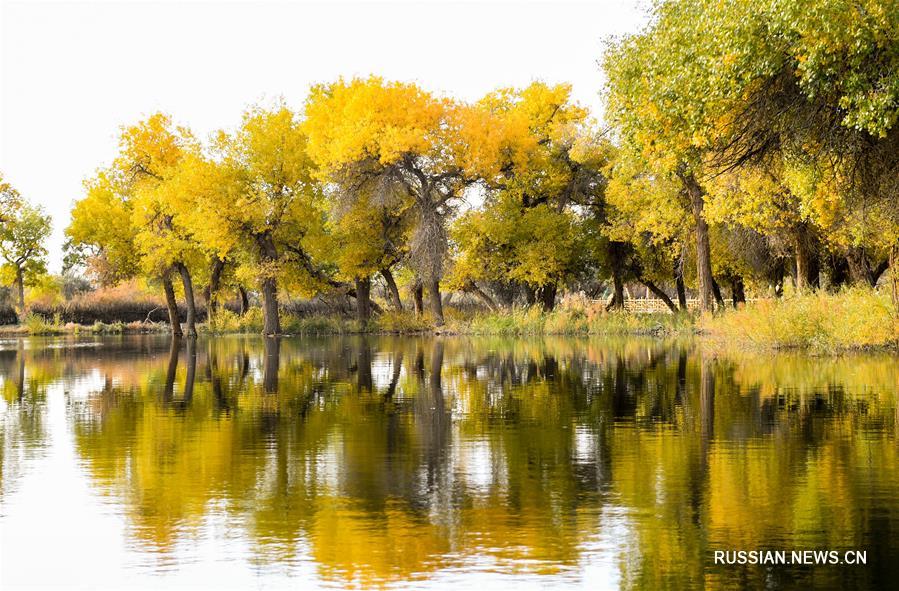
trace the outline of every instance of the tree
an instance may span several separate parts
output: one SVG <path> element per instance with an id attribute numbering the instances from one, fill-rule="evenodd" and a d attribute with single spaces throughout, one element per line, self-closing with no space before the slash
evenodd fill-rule
<path id="1" fill-rule="evenodd" d="M 92 178 L 84 182 L 86 195 L 74 204 L 71 214 L 71 221 L 65 232 L 69 240 L 70 252 L 78 252 L 79 258 L 83 258 L 89 274 L 101 285 L 111 285 L 136 276 L 140 270 L 140 255 L 135 244 L 137 230 L 134 225 L 132 204 L 120 172 L 114 169 L 102 169 Z"/>
<path id="2" fill-rule="evenodd" d="M 177 185 L 171 182 L 188 153 L 195 152 L 200 148 L 187 128 L 174 128 L 171 120 L 167 115 L 156 113 L 145 120 L 124 129 L 120 141 L 120 154 L 114 165 L 123 173 L 132 204 L 133 226 L 136 230 L 134 242 L 141 255 L 142 266 L 148 275 L 162 278 L 170 313 L 174 303 L 170 275 L 175 272 L 180 276 L 187 308 L 186 329 L 188 337 L 196 337 L 196 308 L 193 284 L 190 268 L 202 260 L 202 254 L 191 230 L 178 213 L 177 203 L 184 199 Z"/>
<path id="3" fill-rule="evenodd" d="M 391 270 L 405 255 L 409 220 L 408 203 L 399 196 L 370 191 L 366 194 L 351 193 L 338 189 L 330 193 L 333 250 L 330 258 L 334 260 L 342 277 L 354 282 L 354 291 L 357 304 L 357 317 L 360 322 L 367 322 L 371 312 L 370 289 L 372 276 L 380 272 L 386 283 L 390 302 L 395 310 L 403 310 L 398 288 Z M 360 187 L 360 191 L 366 189 L 371 187 Z"/>
<path id="4" fill-rule="evenodd" d="M 692 202 L 699 253 L 706 249 L 704 208 L 709 181 L 717 175 L 777 161 L 783 169 L 777 175 L 791 192 L 803 215 L 820 227 L 829 227 L 815 218 L 815 204 L 844 202 L 848 213 L 875 210 L 885 224 L 879 232 L 896 249 L 896 173 L 899 168 L 899 134 L 895 104 L 899 92 L 898 59 L 896 51 L 899 12 L 895 1 L 846 3 L 840 0 L 768 1 L 748 3 L 722 3 L 709 0 L 668 0 L 657 5 L 648 29 L 615 45 L 606 56 L 610 111 L 626 145 L 646 160 L 652 171 L 678 176 Z M 701 293 L 705 298 L 713 281 L 703 281 L 710 266 L 698 259 Z M 802 268 L 805 256 L 797 242 L 797 261 Z M 800 269 L 800 287 L 807 271 Z"/>
<path id="5" fill-rule="evenodd" d="M 200 270 L 199 276 L 207 283 L 204 290 L 208 315 L 211 319 L 217 313 L 219 293 L 228 276 L 232 275 L 243 253 L 239 249 L 240 243 L 236 236 L 221 233 L 227 226 L 215 223 L 209 216 L 208 203 L 225 203 L 224 199 L 228 197 L 236 199 L 241 189 L 240 180 L 234 169 L 198 150 L 184 155 L 166 184 L 169 204 L 183 230 L 190 238 L 190 244 L 185 245 L 192 255 L 195 268 Z"/>
<path id="6" fill-rule="evenodd" d="M 673 302 L 657 285 L 674 279 L 679 310 L 687 310 L 686 283 L 690 238 L 693 231 L 692 218 L 679 180 L 670 176 L 654 174 L 647 169 L 644 162 L 625 150 L 619 150 L 612 156 L 607 172 L 609 179 L 606 195 L 607 211 L 605 215 L 606 232 L 612 244 L 608 264 L 612 272 L 615 291 L 610 307 L 623 307 L 623 278 L 616 275 L 623 272 L 643 282 L 674 310 Z M 632 260 L 615 261 L 615 254 L 629 256 Z"/>
<path id="7" fill-rule="evenodd" d="M 17 190 L 4 180 L 2 174 L 0 174 L 0 224 L 6 224 L 11 222 L 17 210 L 21 205 L 21 198 Z"/>
<path id="8" fill-rule="evenodd" d="M 707 223 L 703 215 L 705 192 L 697 179 L 701 171 L 701 145 L 693 143 L 693 136 L 699 130 L 690 110 L 685 110 L 678 101 L 682 94 L 690 93 L 694 89 L 681 85 L 684 78 L 689 86 L 694 80 L 683 71 L 695 65 L 673 49 L 684 42 L 688 45 L 702 35 L 702 28 L 691 20 L 691 11 L 682 6 L 675 10 L 664 4 L 657 8 L 656 17 L 644 32 L 624 39 L 610 48 L 605 57 L 605 69 L 608 76 L 608 99 L 609 115 L 621 136 L 623 149 L 631 153 L 630 157 L 643 160 L 654 175 L 679 179 L 693 216 L 697 267 L 701 305 L 704 311 L 712 308 L 712 286 L 710 248 Z"/>
<path id="9" fill-rule="evenodd" d="M 173 336 L 181 336 L 180 318 L 172 278 L 173 273 L 180 274 L 187 304 L 187 331 L 189 336 L 196 336 L 196 313 L 192 278 L 187 265 L 199 255 L 197 245 L 175 211 L 174 205 L 182 197 L 174 193 L 170 180 L 186 153 L 197 150 L 196 142 L 185 128 L 174 129 L 169 116 L 158 113 L 132 126 L 123 128 L 120 138 L 120 151 L 112 166 L 85 183 L 87 195 L 76 203 L 72 213 L 72 222 L 66 231 L 74 250 L 88 250 L 88 264 L 101 283 L 110 284 L 143 273 L 162 282 Z"/>
<path id="10" fill-rule="evenodd" d="M 498 307 L 475 282 L 482 281 L 511 281 L 533 286 L 545 310 L 549 311 L 553 309 L 557 286 L 574 277 L 583 269 L 584 235 L 581 221 L 570 210 L 559 211 L 545 204 L 522 209 L 518 203 L 505 200 L 492 204 L 487 210 L 472 210 L 466 213 L 454 224 L 452 236 L 460 251 L 454 263 L 453 276 L 459 288 L 472 290 L 492 308 Z"/>
<path id="11" fill-rule="evenodd" d="M 536 82 L 523 89 L 502 89 L 489 94 L 464 113 L 465 121 L 461 133 L 467 147 L 468 170 L 478 173 L 485 191 L 483 208 L 466 212 L 456 223 L 454 237 L 460 251 L 453 272 L 455 282 L 461 288 L 471 291 L 495 307 L 477 281 L 504 282 L 522 286 L 549 311 L 553 309 L 558 288 L 590 268 L 585 259 L 586 219 L 601 208 L 605 183 L 601 170 L 608 154 L 608 144 L 589 122 L 586 111 L 572 100 L 570 86 Z"/>
<path id="12" fill-rule="evenodd" d="M 47 250 L 44 243 L 51 232 L 51 218 L 39 207 L 21 203 L 16 209 L 12 217 L 0 227 L 0 256 L 3 262 L 4 275 L 11 275 L 17 292 L 18 314 L 21 322 L 26 314 L 24 289 L 26 285 L 46 272 L 46 262 Z"/>
<path id="13" fill-rule="evenodd" d="M 281 333 L 278 303 L 278 281 L 283 281 L 309 293 L 314 293 L 321 285 L 321 276 L 308 253 L 323 241 L 325 215 L 321 204 L 321 189 L 312 177 L 313 165 L 307 153 L 307 139 L 296 116 L 283 104 L 270 109 L 255 107 L 247 111 L 238 130 L 232 134 L 219 132 L 214 148 L 219 159 L 213 185 L 219 189 L 197 191 L 194 212 L 200 221 L 193 228 L 205 248 L 223 258 L 233 249 L 239 246 L 252 254 L 252 272 L 261 286 L 264 321 L 263 334 L 271 336 Z"/>
<path id="14" fill-rule="evenodd" d="M 309 154 L 318 167 L 320 178 L 346 192 L 370 181 L 409 200 L 413 216 L 409 247 L 409 262 L 429 290 L 433 314 L 438 327 L 444 323 L 440 286 L 448 246 L 447 219 L 455 202 L 474 180 L 465 169 L 464 143 L 460 134 L 462 106 L 448 99 L 439 98 L 412 84 L 385 81 L 377 76 L 364 79 L 343 80 L 314 87 L 307 102 L 305 127 L 309 137 Z"/>

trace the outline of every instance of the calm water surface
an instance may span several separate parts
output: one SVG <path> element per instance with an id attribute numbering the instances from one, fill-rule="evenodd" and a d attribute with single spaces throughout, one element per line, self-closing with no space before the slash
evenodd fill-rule
<path id="1" fill-rule="evenodd" d="M 158 337 L 0 340 L 0 587 L 153 589 L 356 588 L 822 589 L 890 589 L 899 586 L 899 371 L 896 357 L 871 355 L 836 358 L 721 353 L 695 343 L 601 339 L 381 338 L 273 339 L 230 337 L 177 343 Z M 714 550 L 866 550 L 866 566 L 723 566 L 713 564 Z"/>

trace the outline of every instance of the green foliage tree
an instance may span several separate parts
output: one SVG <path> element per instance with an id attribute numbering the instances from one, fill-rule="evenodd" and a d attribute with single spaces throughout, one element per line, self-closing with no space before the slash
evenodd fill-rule
<path id="1" fill-rule="evenodd" d="M 45 273 L 48 253 L 45 243 L 51 231 L 51 219 L 41 208 L 22 202 L 15 209 L 14 213 L 0 228 L 0 257 L 3 263 L 0 269 L 5 277 L 9 278 L 14 285 L 17 293 L 17 310 L 21 322 L 27 313 L 25 301 L 25 286 Z"/>

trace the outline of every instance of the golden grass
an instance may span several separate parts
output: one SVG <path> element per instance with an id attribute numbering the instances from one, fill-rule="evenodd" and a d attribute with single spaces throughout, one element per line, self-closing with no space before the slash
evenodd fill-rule
<path id="1" fill-rule="evenodd" d="M 852 288 L 833 294 L 822 292 L 774 300 L 758 301 L 740 309 L 702 318 L 700 325 L 703 332 L 723 340 L 764 348 L 800 348 L 823 352 L 834 352 L 856 349 L 891 348 L 899 345 L 899 321 L 888 295 L 868 289 Z"/>

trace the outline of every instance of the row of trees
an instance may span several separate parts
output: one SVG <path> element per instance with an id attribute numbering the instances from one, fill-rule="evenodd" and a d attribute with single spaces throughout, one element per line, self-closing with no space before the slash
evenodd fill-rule
<path id="1" fill-rule="evenodd" d="M 852 282 L 874 286 L 899 257 L 899 128 L 899 5 L 896 1 L 768 0 L 752 3 L 670 0 L 659 3 L 645 30 L 611 43 L 604 56 L 608 129 L 601 129 L 571 97 L 570 86 L 534 83 L 524 89 L 501 89 L 471 103 L 438 96 L 417 86 L 376 78 L 342 80 L 314 87 L 299 112 L 280 104 L 247 110 L 238 128 L 201 140 L 160 113 L 122 130 L 118 157 L 86 183 L 86 195 L 73 208 L 67 261 L 84 263 L 100 283 L 112 283 L 139 275 L 157 280 L 166 294 L 173 330 L 180 332 L 175 283 L 187 301 L 187 333 L 195 333 L 197 291 L 202 291 L 214 315 L 224 286 L 236 288 L 245 309 L 246 287 L 261 294 L 265 334 L 279 334 L 278 293 L 307 295 L 335 292 L 353 297 L 362 322 L 382 309 L 371 297 L 373 281 L 384 287 L 386 305 L 403 309 L 402 286 L 419 314 L 427 294 L 435 324 L 443 324 L 442 290 L 465 291 L 493 310 L 523 303 L 553 309 L 560 289 L 582 290 L 596 296 L 610 285 L 610 308 L 623 306 L 626 283 L 639 281 L 673 310 L 686 309 L 688 290 L 694 290 L 704 311 L 723 306 L 727 288 L 735 305 L 749 292 L 782 294 L 786 284 L 799 292 Z M 891 273 L 894 297 L 899 304 L 896 273 Z"/>
<path id="2" fill-rule="evenodd" d="M 314 87 L 301 114 L 283 105 L 248 110 L 237 130 L 217 133 L 205 143 L 161 113 L 122 130 L 118 158 L 87 182 L 87 195 L 75 204 L 69 229 L 70 255 L 84 262 L 101 282 L 115 282 L 141 274 L 158 279 L 166 295 L 174 331 L 179 325 L 174 284 L 179 279 L 187 305 L 186 331 L 195 334 L 197 285 L 202 285 L 213 314 L 223 284 L 252 286 L 261 294 L 265 334 L 279 334 L 278 293 L 283 290 L 306 296 L 334 290 L 354 297 L 361 322 L 381 308 L 370 298 L 373 278 L 384 282 L 389 305 L 403 309 L 397 272 L 406 279 L 416 312 L 422 313 L 425 292 L 436 324 L 444 324 L 441 283 L 475 294 L 491 307 L 497 307 L 493 294 L 519 288 L 551 310 L 559 287 L 583 274 L 603 239 L 599 222 L 605 181 L 602 173 L 611 145 L 601 137 L 583 109 L 572 102 L 569 87 L 536 83 L 522 90 L 504 89 L 470 105 L 434 95 L 413 84 L 393 83 L 372 77 Z M 472 199 L 484 199 L 484 207 L 469 207 Z"/>

